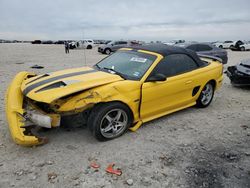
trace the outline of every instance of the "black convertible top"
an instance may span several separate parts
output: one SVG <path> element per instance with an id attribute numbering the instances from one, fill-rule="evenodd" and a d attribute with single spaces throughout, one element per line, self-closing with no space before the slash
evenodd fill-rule
<path id="1" fill-rule="evenodd" d="M 205 63 L 202 61 L 194 51 L 187 49 L 175 46 L 171 46 L 164 44 L 147 44 L 143 45 L 133 46 L 131 48 L 135 49 L 136 50 L 144 50 L 148 51 L 155 52 L 164 56 L 164 57 L 173 54 L 185 54 L 189 56 L 194 60 L 196 61 L 199 66 L 204 66 Z"/>

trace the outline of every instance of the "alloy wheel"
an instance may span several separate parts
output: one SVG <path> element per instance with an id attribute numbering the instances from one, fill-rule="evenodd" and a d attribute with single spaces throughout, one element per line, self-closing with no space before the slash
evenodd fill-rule
<path id="1" fill-rule="evenodd" d="M 123 133 L 124 129 L 126 129 L 128 122 L 128 117 L 125 111 L 121 109 L 113 109 L 109 111 L 103 116 L 103 117 L 101 121 L 100 130 L 102 135 L 107 138 L 113 138 L 117 136 L 122 133 Z"/>
<path id="2" fill-rule="evenodd" d="M 202 91 L 201 103 L 204 105 L 205 105 L 209 104 L 212 99 L 213 95 L 213 86 L 209 83 L 207 84 L 206 85 Z"/>

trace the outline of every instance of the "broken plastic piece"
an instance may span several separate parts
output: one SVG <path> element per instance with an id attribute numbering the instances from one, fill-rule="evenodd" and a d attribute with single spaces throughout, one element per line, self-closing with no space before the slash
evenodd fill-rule
<path id="1" fill-rule="evenodd" d="M 45 67 L 38 65 L 33 65 L 35 66 L 31 66 L 30 68 L 37 69 L 43 69 Z"/>
<path id="2" fill-rule="evenodd" d="M 106 169 L 106 172 L 120 176 L 122 173 L 123 172 L 119 169 L 113 169 L 113 168 L 115 164 L 113 163 L 111 163 L 111 165 L 110 163 Z"/>
<path id="3" fill-rule="evenodd" d="M 100 168 L 100 165 L 98 164 L 94 161 L 95 162 L 91 162 L 90 167 L 97 169 Z"/>

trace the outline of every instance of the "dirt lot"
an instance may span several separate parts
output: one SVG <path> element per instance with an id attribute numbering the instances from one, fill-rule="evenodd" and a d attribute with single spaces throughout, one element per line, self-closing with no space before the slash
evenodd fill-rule
<path id="1" fill-rule="evenodd" d="M 87 63 L 85 63 L 84 50 L 75 50 L 66 55 L 63 46 L 59 45 L 4 44 L 0 44 L 0 79 L 1 83 L 0 94 L 0 187 L 36 187 L 68 187 L 155 187 L 223 187 L 227 188 L 250 187 L 250 89 L 246 89 L 232 87 L 226 75 L 222 87 L 215 95 L 214 100 L 210 106 L 204 109 L 190 108 L 145 124 L 135 133 L 129 132 L 117 139 L 107 142 L 99 142 L 92 137 L 90 133 L 85 127 L 61 128 L 51 130 L 41 133 L 48 137 L 50 142 L 44 146 L 28 148 L 19 146 L 14 143 L 10 136 L 4 110 L 4 94 L 9 83 L 16 73 L 23 70 L 44 73 L 62 69 L 87 65 L 92 65 L 104 57 L 104 55 L 98 54 L 96 49 L 85 51 Z M 250 52 L 236 52 L 228 51 L 229 57 L 229 65 L 237 64 L 241 59 L 250 58 Z M 124 173 L 120 176 L 115 176 L 105 173 L 105 169 L 109 163 L 115 163 Z M 102 166 L 96 171 L 88 167 L 92 160 L 96 160 Z M 31 69 L 30 67 L 35 64 L 42 65 L 45 69 Z"/>

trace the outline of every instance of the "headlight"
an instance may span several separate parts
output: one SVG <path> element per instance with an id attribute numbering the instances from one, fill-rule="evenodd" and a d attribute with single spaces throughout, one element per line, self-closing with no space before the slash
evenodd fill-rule
<path id="1" fill-rule="evenodd" d="M 235 73 L 240 76 L 244 76 L 244 74 L 236 70 L 235 69 Z"/>
<path id="2" fill-rule="evenodd" d="M 41 112 L 33 111 L 27 111 L 26 118 L 29 122 L 30 121 L 36 125 L 39 126 L 47 128 L 51 128 L 52 126 L 52 118 L 50 116 L 39 113 Z"/>

